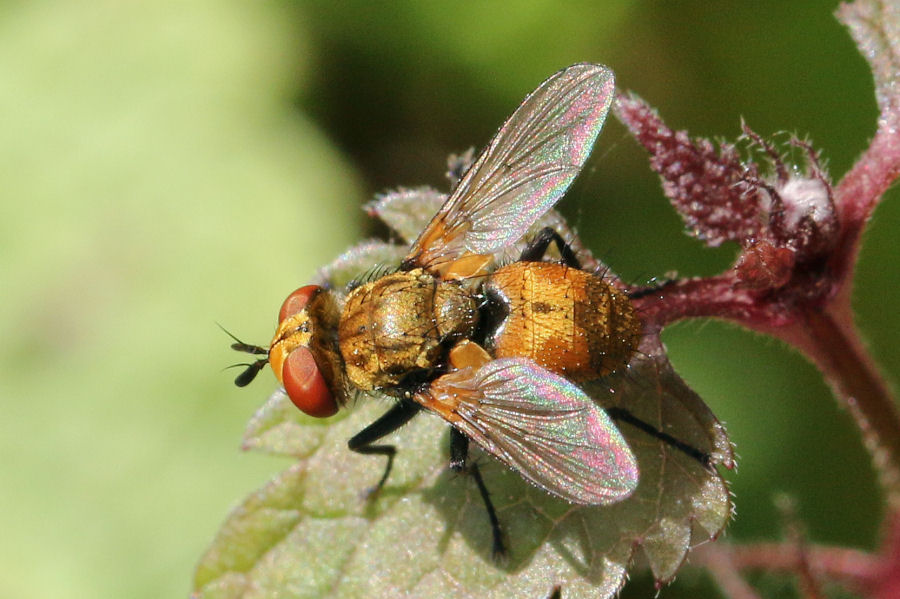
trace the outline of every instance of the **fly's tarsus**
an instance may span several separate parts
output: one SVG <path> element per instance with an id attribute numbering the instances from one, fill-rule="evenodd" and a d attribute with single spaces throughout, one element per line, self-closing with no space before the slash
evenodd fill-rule
<path id="1" fill-rule="evenodd" d="M 679 279 L 669 278 L 651 285 L 631 290 L 627 294 L 630 299 L 637 299 L 651 295 L 660 291 L 676 283 Z"/>

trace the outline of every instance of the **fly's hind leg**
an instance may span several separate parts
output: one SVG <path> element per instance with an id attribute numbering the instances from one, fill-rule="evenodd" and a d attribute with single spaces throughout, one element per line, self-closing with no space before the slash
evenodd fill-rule
<path id="1" fill-rule="evenodd" d="M 643 287 L 634 288 L 627 294 L 630 299 L 637 299 L 657 293 L 678 282 L 678 279 L 672 278 L 667 278 L 663 280 Z"/>
<path id="2" fill-rule="evenodd" d="M 387 457 L 387 463 L 383 475 L 376 485 L 368 493 L 370 497 L 376 495 L 384 485 L 387 480 L 393 465 L 393 461 L 396 454 L 396 447 L 392 445 L 373 445 L 377 441 L 396 430 L 406 423 L 421 410 L 418 405 L 406 400 L 401 400 L 386 413 L 351 438 L 348 442 L 349 449 L 357 453 L 369 455 L 383 455 Z"/>
<path id="3" fill-rule="evenodd" d="M 496 561 L 502 561 L 506 556 L 507 550 L 503 540 L 503 536 L 498 517 L 495 510 L 477 464 L 473 462 L 468 464 L 468 451 L 469 439 L 456 429 L 452 427 L 450 448 L 451 452 L 450 467 L 454 472 L 471 474 L 474 479 L 486 509 L 492 532 L 492 558 Z"/>
<path id="4" fill-rule="evenodd" d="M 555 243 L 560 253 L 563 263 L 567 266 L 579 269 L 581 268 L 580 262 L 569 244 L 563 239 L 559 233 L 550 227 L 544 227 L 537 235 L 526 247 L 523 251 L 520 257 L 520 261 L 531 262 L 537 262 L 542 260 L 550 244 Z"/>
<path id="5" fill-rule="evenodd" d="M 711 455 L 696 448 L 660 430 L 648 423 L 636 417 L 629 411 L 623 408 L 607 408 L 605 412 L 615 421 L 619 421 L 627 423 L 643 432 L 660 440 L 699 462 L 702 466 L 708 470 L 713 469 Z"/>

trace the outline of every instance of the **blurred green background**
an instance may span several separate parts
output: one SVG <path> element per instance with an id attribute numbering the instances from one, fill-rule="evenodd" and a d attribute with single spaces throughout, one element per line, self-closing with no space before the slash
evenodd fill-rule
<path id="1" fill-rule="evenodd" d="M 616 70 L 620 87 L 634 90 L 659 109 L 669 124 L 703 136 L 735 138 L 741 115 L 761 134 L 793 131 L 815 140 L 836 179 L 849 168 L 873 132 L 876 112 L 870 75 L 847 34 L 831 15 L 837 2 L 672 3 L 634 2 L 372 2 L 162 2 L 74 2 L 4 3 L 0 10 L 0 178 L 3 196 L 0 223 L 0 366 L 2 477 L 0 484 L 0 596 L 21 598 L 186 596 L 195 562 L 232 506 L 287 462 L 238 452 L 242 426 L 274 385 L 269 373 L 249 389 L 237 390 L 222 367 L 237 361 L 216 321 L 251 342 L 267 343 L 282 298 L 353 241 L 372 233 L 357 207 L 376 192 L 396 185 L 442 185 L 445 155 L 484 143 L 524 95 L 555 70 L 578 61 L 603 62 Z M 665 334 L 675 365 L 728 425 L 742 461 L 732 483 L 738 510 L 728 540 L 778 539 L 784 529 L 772 499 L 781 491 L 792 495 L 813 541 L 873 547 L 881 510 L 878 490 L 856 432 L 812 366 L 775 342 L 718 323 L 692 322 L 675 326 Z M 680 221 L 662 197 L 642 150 L 611 119 L 588 166 L 561 207 L 592 246 L 626 280 L 638 281 L 676 269 L 682 275 L 712 274 L 729 266 L 735 248 L 706 249 L 683 234 Z M 895 200 L 878 209 L 864 248 L 855 297 L 861 326 L 885 371 L 893 377 L 900 365 L 898 337 L 900 206 Z M 688 597 L 706 589 L 704 578 L 685 571 L 663 597 Z M 649 578 L 637 573 L 624 596 L 651 596 Z M 763 582 L 777 595 L 790 586 L 776 579 Z"/>

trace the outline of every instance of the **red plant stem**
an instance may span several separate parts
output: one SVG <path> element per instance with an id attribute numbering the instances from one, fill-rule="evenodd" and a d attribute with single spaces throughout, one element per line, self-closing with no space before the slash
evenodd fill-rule
<path id="1" fill-rule="evenodd" d="M 785 531 L 790 542 L 794 544 L 798 559 L 798 566 L 797 571 L 798 585 L 802 595 L 806 599 L 824 599 L 825 595 L 822 593 L 820 576 L 814 565 L 810 560 L 809 547 L 800 523 L 798 522 L 794 503 L 789 499 L 784 499 L 779 502 L 785 524 Z"/>
<path id="2" fill-rule="evenodd" d="M 805 311 L 799 320 L 789 325 L 762 331 L 788 342 L 804 352 L 818 367 L 834 390 L 835 394 L 846 406 L 862 432 L 864 442 L 873 460 L 886 493 L 890 509 L 895 512 L 900 511 L 900 413 L 889 389 L 860 338 L 852 320 L 852 314 L 845 296 L 839 296 L 825 309 Z M 763 327 L 753 327 L 759 331 Z"/>
<path id="3" fill-rule="evenodd" d="M 882 560 L 880 573 L 871 586 L 871 596 L 875 599 L 896 599 L 900 594 L 900 515 L 896 512 L 886 520 L 886 530 L 880 551 Z"/>
<path id="4" fill-rule="evenodd" d="M 812 302 L 800 303 L 791 309 L 786 303 L 774 300 L 758 301 L 739 287 L 740 283 L 731 271 L 717 277 L 681 280 L 635 300 L 635 305 L 648 331 L 658 330 L 668 323 L 691 317 L 714 317 L 732 321 L 751 329 L 781 339 L 802 352 L 819 368 L 839 399 L 852 415 L 861 431 L 866 448 L 871 454 L 891 510 L 900 513 L 900 413 L 891 392 L 865 347 L 854 324 L 850 304 L 850 285 L 846 282 L 838 287 L 839 292 L 824 305 Z"/>
<path id="5" fill-rule="evenodd" d="M 852 270 L 856 262 L 861 236 L 866 224 L 881 197 L 900 176 L 900 137 L 895 128 L 884 123 L 879 128 L 868 149 L 845 176 L 835 190 L 835 206 L 838 212 L 839 221 L 842 225 L 837 250 L 832 253 L 831 266 L 838 278 L 846 282 L 852 280 Z"/>
<path id="6" fill-rule="evenodd" d="M 879 557 L 862 551 L 835 547 L 811 546 L 807 547 L 805 559 L 798 551 L 794 543 L 760 543 L 750 545 L 713 546 L 708 550 L 695 551 L 692 555 L 692 561 L 700 561 L 705 565 L 720 558 L 714 555 L 720 551 L 726 552 L 731 564 L 738 570 L 751 570 L 755 569 L 777 572 L 796 573 L 801 566 L 802 559 L 808 560 L 818 573 L 827 579 L 844 583 L 856 589 L 869 589 L 882 577 L 883 565 Z"/>
<path id="7" fill-rule="evenodd" d="M 745 325 L 749 322 L 765 321 L 767 319 L 753 299 L 744 293 L 736 293 L 735 289 L 738 282 L 732 271 L 720 275 L 706 278 L 682 279 L 660 288 L 652 293 L 633 300 L 634 305 L 648 331 L 661 330 L 665 325 L 685 318 L 700 317 L 714 317 L 729 320 L 733 320 Z"/>
<path id="8" fill-rule="evenodd" d="M 701 560 L 718 584 L 723 594 L 730 599 L 761 599 L 755 591 L 742 577 L 739 566 L 734 561 L 731 548 L 721 546 L 714 550 L 703 551 Z M 692 554 L 692 560 L 696 561 L 699 549 Z"/>

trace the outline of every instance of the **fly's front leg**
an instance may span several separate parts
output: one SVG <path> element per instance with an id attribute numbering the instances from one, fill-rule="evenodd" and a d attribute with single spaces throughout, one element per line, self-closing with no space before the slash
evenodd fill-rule
<path id="1" fill-rule="evenodd" d="M 369 495 L 373 496 L 379 492 L 384 485 L 390 473 L 396 453 L 396 447 L 392 445 L 372 445 L 377 441 L 398 429 L 406 423 L 420 411 L 419 406 L 406 400 L 401 400 L 386 413 L 351 438 L 348 442 L 349 449 L 360 454 L 386 455 L 387 463 L 383 475 L 377 484 L 369 491 Z"/>
<path id="2" fill-rule="evenodd" d="M 537 262 L 542 260 L 550 243 L 555 243 L 560 253 L 563 263 L 567 266 L 579 269 L 581 268 L 580 262 L 571 247 L 559 234 L 559 233 L 550 227 L 544 227 L 537 235 L 526 247 L 523 251 L 520 257 L 520 261 L 533 262 Z"/>
<path id="3" fill-rule="evenodd" d="M 450 467 L 454 472 L 467 473 L 473 476 L 486 509 L 492 532 L 492 556 L 495 561 L 501 561 L 506 555 L 506 548 L 504 544 L 500 523 L 477 464 L 473 462 L 467 464 L 469 439 L 456 429 L 451 428 L 450 451 L 451 455 Z"/>

